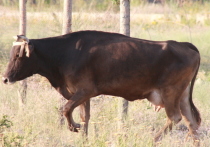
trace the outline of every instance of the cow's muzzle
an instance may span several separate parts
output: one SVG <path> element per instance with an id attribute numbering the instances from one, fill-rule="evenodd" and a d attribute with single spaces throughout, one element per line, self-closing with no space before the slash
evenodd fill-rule
<path id="1" fill-rule="evenodd" d="M 4 84 L 12 84 L 16 82 L 12 82 L 8 79 L 10 78 L 2 77 L 2 80 Z"/>

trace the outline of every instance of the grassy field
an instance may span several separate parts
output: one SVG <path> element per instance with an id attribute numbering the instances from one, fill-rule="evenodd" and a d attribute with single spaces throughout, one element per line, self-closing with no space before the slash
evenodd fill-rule
<path id="1" fill-rule="evenodd" d="M 110 147 L 151 147 L 156 145 L 158 147 L 177 147 L 181 146 L 186 147 L 192 147 L 193 143 L 184 139 L 187 134 L 187 130 L 183 127 L 182 122 L 174 128 L 172 132 L 165 136 L 161 142 L 154 144 L 153 139 L 154 134 L 164 125 L 166 118 L 164 108 L 157 114 L 146 100 L 133 102 L 129 103 L 129 108 L 128 117 L 123 128 L 119 130 L 117 126 L 118 116 L 117 117 L 118 105 L 118 98 L 111 96 L 100 96 L 92 99 L 91 104 L 91 116 L 88 141 L 84 140 L 81 133 L 74 133 L 69 131 L 66 124 L 63 126 L 59 126 L 58 119 L 58 110 L 61 96 L 52 88 L 46 80 L 38 75 L 28 78 L 27 102 L 22 111 L 18 108 L 18 84 L 10 85 L 4 85 L 0 82 L 0 146 L 12 147 L 16 146 L 35 147 Z M 173 5 L 159 6 L 161 5 L 144 5 L 131 7 L 131 36 L 144 39 L 157 40 L 172 40 L 192 42 L 199 49 L 201 56 L 201 65 L 196 82 L 193 97 L 193 101 L 200 111 L 202 118 L 202 124 L 198 131 L 200 135 L 200 146 L 205 147 L 210 147 L 210 102 L 209 98 L 210 84 L 210 17 L 209 4 L 203 5 L 192 5 L 188 7 L 177 8 Z M 90 12 L 91 8 L 81 9 L 75 10 L 73 14 L 72 31 L 85 30 L 97 30 L 115 32 L 119 32 L 119 14 L 116 9 L 111 6 L 103 11 L 97 11 L 95 10 Z M 40 38 L 59 35 L 61 34 L 62 18 L 62 11 L 58 9 L 37 10 L 30 7 L 28 11 L 27 38 Z M 18 31 L 18 12 L 15 8 L 11 8 L 0 6 L 0 61 L 0 75 L 4 72 L 13 40 L 12 36 L 17 35 Z M 74 118 L 79 122 L 79 118 L 78 111 L 75 109 Z"/>

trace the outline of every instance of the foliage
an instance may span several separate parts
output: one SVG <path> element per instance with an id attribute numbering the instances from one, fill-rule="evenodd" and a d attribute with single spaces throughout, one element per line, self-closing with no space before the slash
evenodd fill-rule
<path id="1" fill-rule="evenodd" d="M 7 128 L 10 128 L 13 124 L 10 120 L 6 119 L 9 117 L 7 115 L 3 115 L 2 119 L 0 121 L 0 133 L 4 131 L 6 127 Z"/>
<path id="2" fill-rule="evenodd" d="M 157 3 L 157 5 L 171 5 L 175 6 L 179 8 L 191 8 L 190 11 L 192 10 L 194 11 L 198 11 L 198 9 L 203 9 L 199 6 L 202 5 L 203 7 L 210 2 L 210 0 L 183 0 L 179 2 L 182 2 L 181 7 L 178 3 L 177 0 L 130 0 L 131 6 L 135 6 L 134 7 L 141 5 L 145 5 Z M 103 11 L 111 8 L 109 7 L 115 7 L 115 10 L 118 6 L 119 7 L 120 0 L 73 0 L 73 10 L 79 10 L 77 9 L 85 10 L 83 9 L 94 11 Z M 52 9 L 57 10 L 63 8 L 63 0 L 28 0 L 27 3 L 28 11 L 42 11 L 43 9 L 47 10 L 46 9 L 50 10 Z M 0 0 L 0 6 L 12 7 L 16 9 L 18 8 L 18 0 Z"/>
<path id="3" fill-rule="evenodd" d="M 120 4 L 120 0 L 111 0 L 114 4 L 119 5 Z"/>
<path id="4" fill-rule="evenodd" d="M 24 134 L 20 135 L 22 134 L 13 131 L 12 128 L 14 125 L 12 121 L 8 119 L 8 117 L 7 115 L 3 115 L 1 120 L 0 121 L 0 146 L 9 147 L 15 147 L 13 146 L 19 147 L 23 146 L 30 142 L 31 138 L 30 140 L 29 134 L 30 136 L 32 132 L 30 128 L 29 130 L 29 126 L 26 127 L 24 131 Z"/>
<path id="5" fill-rule="evenodd" d="M 22 144 L 22 142 L 24 138 L 24 137 L 17 134 L 11 133 L 12 134 L 8 133 L 4 135 L 4 142 L 3 146 L 8 147 L 15 147 L 13 146 L 18 147 L 24 146 Z"/>

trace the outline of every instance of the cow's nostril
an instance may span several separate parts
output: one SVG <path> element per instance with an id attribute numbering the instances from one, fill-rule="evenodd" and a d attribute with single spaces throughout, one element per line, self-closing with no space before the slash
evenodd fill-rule
<path id="1" fill-rule="evenodd" d="M 8 79 L 5 79 L 4 82 L 6 85 L 8 83 Z"/>
<path id="2" fill-rule="evenodd" d="M 9 78 L 2 77 L 2 80 L 4 84 L 7 84 L 9 80 L 7 79 Z"/>

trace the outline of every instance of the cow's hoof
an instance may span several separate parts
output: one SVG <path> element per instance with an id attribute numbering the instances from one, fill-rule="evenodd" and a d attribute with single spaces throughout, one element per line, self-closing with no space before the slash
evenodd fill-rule
<path id="1" fill-rule="evenodd" d="M 69 127 L 69 130 L 73 132 L 78 132 L 78 129 L 74 127 Z"/>
<path id="2" fill-rule="evenodd" d="M 162 136 L 161 133 L 157 133 L 154 138 L 154 142 L 158 142 L 162 140 Z"/>
<path id="3" fill-rule="evenodd" d="M 194 134 L 188 133 L 185 139 L 185 141 L 188 141 L 193 140 L 193 143 L 195 147 L 199 147 L 200 145 L 200 141 L 198 135 L 199 134 Z"/>
<path id="4" fill-rule="evenodd" d="M 79 132 L 80 128 L 80 124 L 76 124 L 76 127 L 70 126 L 69 125 L 69 130 L 73 132 Z"/>

